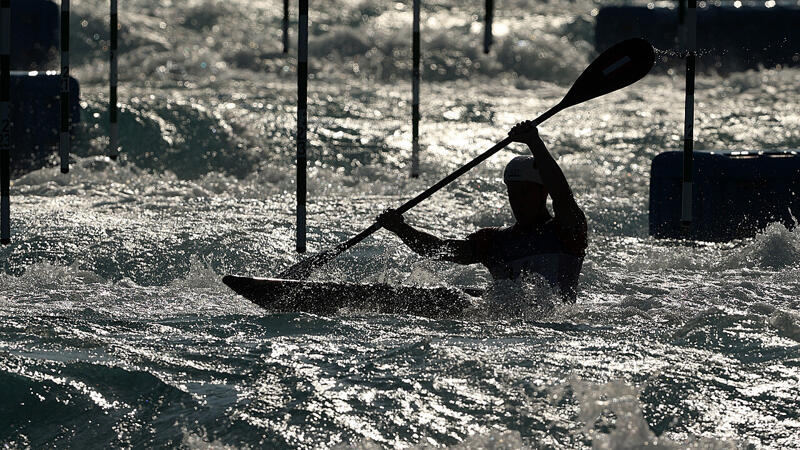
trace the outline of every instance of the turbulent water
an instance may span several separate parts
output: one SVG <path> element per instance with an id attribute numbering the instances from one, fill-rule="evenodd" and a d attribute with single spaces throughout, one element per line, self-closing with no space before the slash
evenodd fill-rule
<path id="1" fill-rule="evenodd" d="M 497 295 L 466 317 L 438 320 L 347 311 L 333 317 L 270 313 L 233 294 L 219 280 L 226 273 L 273 276 L 294 262 L 295 33 L 289 57 L 281 54 L 280 1 L 121 1 L 121 164 L 103 158 L 107 142 L 107 2 L 98 0 L 73 1 L 73 73 L 81 83 L 81 120 L 69 176 L 47 167 L 14 180 L 12 188 L 12 245 L 0 249 L 0 442 L 5 447 L 219 447 L 310 448 L 343 447 L 570 448 L 800 448 L 800 235 L 775 223 L 753 238 L 720 245 L 653 240 L 647 233 L 649 161 L 662 150 L 681 148 L 684 81 L 668 51 L 656 73 L 627 89 L 558 114 L 539 129 L 564 170 L 589 221 L 590 239 L 577 305 L 508 310 Z M 309 104 L 309 249 L 316 252 L 366 229 L 381 210 L 398 205 L 503 138 L 510 126 L 554 106 L 593 56 L 593 23 L 601 1 L 506 1 L 498 3 L 493 53 L 482 55 L 482 2 L 423 1 L 422 177 L 410 180 L 410 2 L 322 0 L 312 2 Z M 800 147 L 800 69 L 779 69 L 697 77 L 696 149 L 783 149 Z M 513 145 L 406 214 L 408 222 L 444 237 L 461 237 L 481 227 L 509 223 L 511 217 L 500 175 L 506 160 L 526 149 Z M 485 286 L 490 279 L 484 268 L 423 261 L 386 232 L 378 232 L 314 275 L 317 279 L 447 286 Z M 548 293 L 527 285 L 525 301 L 547 301 Z"/>

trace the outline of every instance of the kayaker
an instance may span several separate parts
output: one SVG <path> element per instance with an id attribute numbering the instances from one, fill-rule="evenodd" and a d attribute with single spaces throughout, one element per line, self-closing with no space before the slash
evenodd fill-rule
<path id="1" fill-rule="evenodd" d="M 563 299 L 572 303 L 576 300 L 578 280 L 587 245 L 587 228 L 585 216 L 575 200 L 565 176 L 539 136 L 537 128 L 528 120 L 514 126 L 508 134 L 514 141 L 527 144 L 533 156 L 517 156 L 508 163 L 504 171 L 504 181 L 507 187 L 509 201 L 516 223 L 507 227 L 483 228 L 469 235 L 464 240 L 442 239 L 414 228 L 406 223 L 402 215 L 391 209 L 380 215 L 377 220 L 384 228 L 394 233 L 415 252 L 423 256 L 463 264 L 482 263 L 495 279 L 517 279 L 524 274 L 538 274 L 559 290 Z M 552 199 L 554 216 L 550 214 L 546 205 L 548 193 Z"/>

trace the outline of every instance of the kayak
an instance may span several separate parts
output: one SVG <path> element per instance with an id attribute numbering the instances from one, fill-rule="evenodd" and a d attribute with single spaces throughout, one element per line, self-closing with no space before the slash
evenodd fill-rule
<path id="1" fill-rule="evenodd" d="M 447 287 L 422 287 L 401 285 L 306 281 L 270 278 L 256 278 L 228 275 L 223 278 L 223 282 L 235 292 L 263 308 L 276 312 L 304 312 L 322 315 L 330 315 L 344 309 L 390 314 L 403 314 L 434 318 L 459 316 L 462 312 L 473 305 L 472 297 L 478 297 L 484 292 L 479 289 L 459 289 Z"/>

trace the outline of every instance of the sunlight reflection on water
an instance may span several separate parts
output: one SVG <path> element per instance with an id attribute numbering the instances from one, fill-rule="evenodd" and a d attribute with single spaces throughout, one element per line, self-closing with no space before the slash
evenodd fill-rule
<path id="1" fill-rule="evenodd" d="M 126 66 L 121 92 L 122 165 L 107 161 L 105 59 L 101 41 L 76 39 L 76 73 L 82 82 L 82 131 L 69 177 L 49 167 L 13 180 L 13 245 L 0 249 L 0 355 L 0 405 L 16 414 L 0 419 L 0 442 L 12 446 L 248 446 L 316 448 L 339 444 L 378 447 L 618 448 L 660 444 L 663 448 L 797 448 L 800 322 L 800 237 L 776 224 L 751 239 L 722 244 L 658 241 L 647 236 L 648 177 L 652 156 L 681 146 L 684 78 L 657 73 L 628 89 L 564 111 L 541 126 L 542 137 L 557 156 L 588 219 L 591 239 L 576 306 L 552 305 L 534 282 L 512 305 L 499 286 L 464 320 L 438 320 L 347 311 L 333 317 L 267 313 L 232 293 L 219 280 L 226 273 L 272 276 L 297 260 L 294 250 L 294 62 L 278 55 L 279 31 L 276 1 L 128 2 Z M 368 227 L 380 212 L 405 201 L 500 140 L 515 122 L 535 116 L 558 102 L 591 53 L 592 1 L 520 3 L 520 15 L 498 16 L 498 44 L 492 56 L 479 55 L 480 37 L 470 31 L 480 7 L 439 2 L 428 6 L 429 23 L 442 28 L 428 40 L 421 110 L 422 177 L 410 180 L 410 86 L 405 75 L 409 4 L 333 0 L 312 14 L 312 41 L 317 47 L 310 88 L 309 248 L 317 252 Z M 799 70 L 786 69 L 698 76 L 696 149 L 800 148 Z M 513 145 L 407 213 L 408 222 L 449 239 L 512 220 L 500 174 L 507 159 L 526 150 Z M 317 273 L 315 279 L 398 284 L 486 287 L 489 276 L 483 269 L 422 260 L 385 232 L 378 232 Z M 91 19 L 80 33 L 102 32 L 105 2 L 77 1 L 76 17 Z M 357 59 L 359 76 L 341 72 Z M 519 57 L 517 74 L 508 68 Z"/>

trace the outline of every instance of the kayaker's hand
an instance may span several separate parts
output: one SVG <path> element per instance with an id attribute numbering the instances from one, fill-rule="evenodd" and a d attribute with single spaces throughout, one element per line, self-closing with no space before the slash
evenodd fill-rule
<path id="1" fill-rule="evenodd" d="M 402 229 L 405 224 L 403 216 L 394 209 L 388 209 L 378 216 L 377 221 L 382 227 L 392 232 L 397 233 Z"/>
<path id="2" fill-rule="evenodd" d="M 530 145 L 537 144 L 542 141 L 539 136 L 537 127 L 534 125 L 533 121 L 524 121 L 515 125 L 508 134 L 512 138 L 513 142 L 518 142 Z"/>

